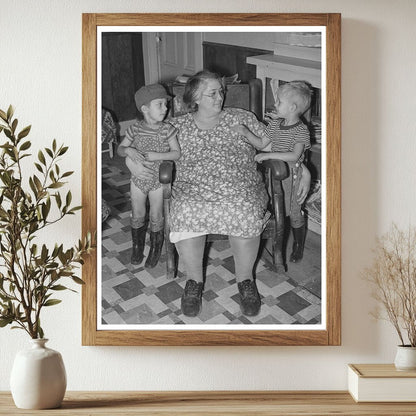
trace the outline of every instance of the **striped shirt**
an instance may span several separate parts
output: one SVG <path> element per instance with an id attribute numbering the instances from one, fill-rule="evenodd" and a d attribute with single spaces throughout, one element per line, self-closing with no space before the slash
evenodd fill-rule
<path id="1" fill-rule="evenodd" d="M 310 139 L 310 134 L 307 126 L 300 120 L 296 124 L 288 126 L 283 125 L 284 119 L 280 118 L 270 122 L 266 129 L 266 136 L 271 140 L 271 152 L 293 152 L 295 144 L 300 143 L 304 145 L 304 151 L 311 148 Z M 304 158 L 304 152 L 298 161 L 302 162 Z"/>

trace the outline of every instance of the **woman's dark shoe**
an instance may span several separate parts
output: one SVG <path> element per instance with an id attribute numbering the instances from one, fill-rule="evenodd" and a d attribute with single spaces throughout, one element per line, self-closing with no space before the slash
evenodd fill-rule
<path id="1" fill-rule="evenodd" d="M 146 225 L 141 226 L 143 227 L 137 228 L 133 228 L 131 229 L 133 245 L 132 250 L 131 260 L 131 264 L 136 265 L 140 264 L 143 260 L 144 257 L 143 253 L 145 244 L 146 230 Z"/>
<path id="2" fill-rule="evenodd" d="M 189 279 L 186 283 L 185 289 L 181 299 L 181 309 L 183 314 L 190 317 L 194 317 L 198 315 L 201 309 L 202 302 L 203 282 L 197 282 L 193 279 Z"/>
<path id="3" fill-rule="evenodd" d="M 241 311 L 243 315 L 250 316 L 256 316 L 260 312 L 261 304 L 260 296 L 257 289 L 256 284 L 253 280 L 248 279 L 238 283 L 238 288 L 240 296 L 240 305 Z"/>
<path id="4" fill-rule="evenodd" d="M 145 265 L 146 268 L 154 268 L 157 264 L 159 260 L 161 253 L 162 248 L 164 239 L 164 229 L 156 232 L 150 232 L 150 245 L 151 245 L 150 249 L 149 254 L 146 260 Z"/>
<path id="5" fill-rule="evenodd" d="M 292 252 L 290 256 L 290 261 L 296 263 L 300 261 L 303 257 L 304 246 L 305 240 L 305 226 L 303 226 L 299 228 L 292 228 L 293 235 L 294 239 L 293 245 Z"/>

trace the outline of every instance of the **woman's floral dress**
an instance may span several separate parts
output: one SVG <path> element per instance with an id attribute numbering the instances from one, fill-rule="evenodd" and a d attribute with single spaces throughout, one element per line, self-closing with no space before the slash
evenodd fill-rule
<path id="1" fill-rule="evenodd" d="M 266 208 L 268 197 L 261 175 L 258 171 L 254 160 L 255 150 L 243 137 L 232 130 L 231 126 L 244 123 L 255 135 L 263 136 L 265 128 L 252 113 L 241 109 L 227 108 L 222 111 L 218 125 L 211 130 L 202 130 L 198 128 L 191 113 L 169 120 L 178 130 L 178 139 L 181 149 L 181 157 L 176 163 L 176 177 L 173 184 L 170 217 L 171 232 L 200 232 L 210 234 L 221 234 L 247 238 L 261 234 L 265 221 Z"/>

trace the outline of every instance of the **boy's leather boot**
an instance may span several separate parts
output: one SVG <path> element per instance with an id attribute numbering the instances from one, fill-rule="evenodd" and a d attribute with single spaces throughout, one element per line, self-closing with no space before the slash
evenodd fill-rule
<path id="1" fill-rule="evenodd" d="M 146 230 L 146 225 L 141 226 L 143 227 L 137 228 L 131 228 L 133 246 L 132 249 L 131 264 L 136 265 L 140 264 L 143 260 L 143 253 L 145 244 Z"/>
<path id="2" fill-rule="evenodd" d="M 293 245 L 292 252 L 290 256 L 290 261 L 296 263 L 300 261 L 303 257 L 304 246 L 305 240 L 305 235 L 306 233 L 305 226 L 301 226 L 303 227 L 296 228 L 292 228 L 293 235 L 294 239 Z"/>
<path id="3" fill-rule="evenodd" d="M 150 245 L 151 245 L 149 254 L 145 263 L 145 268 L 154 268 L 157 264 L 159 260 L 161 253 L 162 248 L 164 239 L 164 229 L 155 232 L 151 231 L 150 234 Z"/>

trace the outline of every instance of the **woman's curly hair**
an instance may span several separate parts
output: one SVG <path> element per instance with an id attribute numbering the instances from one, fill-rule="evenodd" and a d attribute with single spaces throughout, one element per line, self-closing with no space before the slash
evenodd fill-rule
<path id="1" fill-rule="evenodd" d="M 183 97 L 183 101 L 189 110 L 196 111 L 198 107 L 197 102 L 201 97 L 202 92 L 206 85 L 207 80 L 217 80 L 225 91 L 225 83 L 223 77 L 213 72 L 206 70 L 202 70 L 194 75 L 187 81 Z"/>

